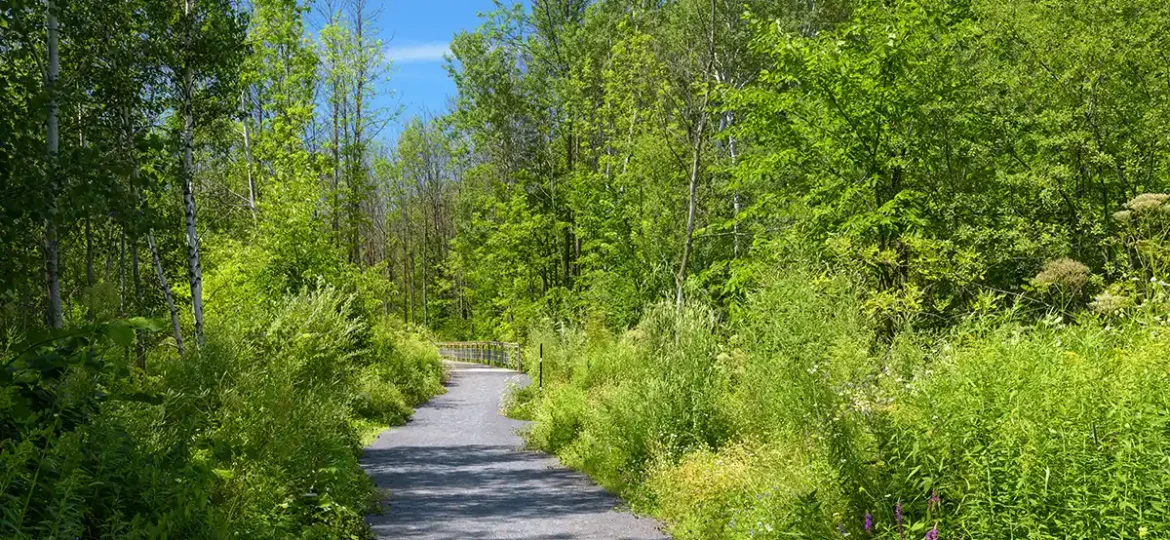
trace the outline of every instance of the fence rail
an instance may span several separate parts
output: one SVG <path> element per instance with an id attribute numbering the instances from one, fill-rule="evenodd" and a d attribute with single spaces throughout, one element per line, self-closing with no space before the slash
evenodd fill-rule
<path id="1" fill-rule="evenodd" d="M 522 357 L 521 346 L 517 343 L 489 341 L 481 341 L 477 342 L 435 342 L 441 358 L 448 360 L 471 362 L 502 367 L 522 371 Z"/>

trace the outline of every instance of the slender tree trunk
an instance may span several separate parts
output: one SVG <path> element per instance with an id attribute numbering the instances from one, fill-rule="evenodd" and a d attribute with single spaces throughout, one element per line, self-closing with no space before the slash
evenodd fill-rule
<path id="1" fill-rule="evenodd" d="M 691 168 L 689 187 L 687 220 L 683 252 L 676 280 L 676 305 L 682 305 L 687 268 L 693 245 L 693 234 L 695 227 L 697 208 L 697 192 L 701 162 L 703 135 L 703 131 L 705 127 L 706 113 L 704 103 L 704 109 L 697 123 Z"/>
<path id="2" fill-rule="evenodd" d="M 34 305 L 27 287 L 23 286 L 21 288 L 21 305 L 22 327 L 22 332 L 27 333 L 29 329 L 30 320 L 33 316 Z"/>
<path id="3" fill-rule="evenodd" d="M 249 197 L 248 201 L 251 214 L 254 221 L 257 219 L 257 210 L 256 206 L 257 192 L 255 180 L 253 174 L 253 164 L 248 123 L 248 118 L 244 118 L 242 122 L 245 157 L 246 176 L 249 190 Z"/>
<path id="4" fill-rule="evenodd" d="M 415 304 L 415 295 L 414 291 L 415 287 L 415 274 L 414 253 L 413 249 L 409 252 L 410 274 L 409 286 L 410 292 L 409 291 L 410 304 L 410 323 L 414 322 L 417 311 Z"/>
<path id="5" fill-rule="evenodd" d="M 424 320 L 424 327 L 429 327 L 428 285 L 428 228 L 426 212 L 424 205 L 423 218 L 422 261 L 422 304 Z"/>
<path id="6" fill-rule="evenodd" d="M 711 69 L 714 59 L 714 43 L 716 2 L 711 0 L 711 20 L 708 55 L 704 78 L 707 87 L 704 93 L 694 134 L 693 156 L 691 166 L 689 187 L 687 220 L 683 252 L 676 280 L 676 306 L 681 307 L 683 300 L 687 268 L 693 247 L 693 235 L 695 227 L 697 208 L 697 192 L 701 165 L 703 144 L 705 137 L 706 124 L 708 117 L 708 108 L 711 91 Z"/>
<path id="7" fill-rule="evenodd" d="M 361 252 L 359 222 L 359 206 L 366 190 L 366 180 L 364 158 L 362 114 L 363 96 L 366 80 L 366 47 L 363 34 L 364 20 L 364 1 L 358 0 L 354 2 L 353 22 L 355 30 L 355 42 L 357 50 L 356 69 L 354 84 L 354 138 L 351 158 L 353 161 L 352 165 L 350 197 L 350 213 L 352 221 L 351 256 L 355 264 L 361 263 Z"/>
<path id="8" fill-rule="evenodd" d="M 403 272 L 402 270 L 404 296 L 403 301 L 403 313 L 404 321 L 409 325 L 411 321 L 411 311 L 413 307 L 413 260 L 412 255 L 409 251 L 411 239 L 409 227 L 409 218 L 407 212 L 405 201 L 406 197 L 402 194 L 399 210 L 402 216 L 401 224 L 403 237 L 402 246 L 402 258 Z"/>
<path id="9" fill-rule="evenodd" d="M 572 289 L 571 253 L 573 248 L 572 245 L 572 221 L 571 217 L 564 223 L 563 236 L 564 247 L 562 253 L 562 261 L 564 276 L 563 286 L 568 290 Z"/>
<path id="10" fill-rule="evenodd" d="M 629 163 L 633 153 L 632 140 L 634 133 L 634 128 L 637 123 L 639 110 L 635 108 L 632 115 L 632 120 L 628 131 L 625 152 L 621 173 L 623 176 L 627 173 Z"/>
<path id="11" fill-rule="evenodd" d="M 103 276 L 103 282 L 110 282 L 113 270 L 113 263 L 114 249 L 107 249 L 105 255 L 105 260 Z M 113 233 L 112 232 L 106 235 L 106 241 L 102 244 L 108 246 L 114 243 Z"/>
<path id="12" fill-rule="evenodd" d="M 141 310 L 143 305 L 142 293 L 142 287 L 138 243 L 138 237 L 134 236 L 131 240 L 131 262 L 134 285 L 134 312 Z M 135 342 L 136 362 L 139 368 L 145 371 L 146 367 L 146 362 L 145 349 L 141 339 L 141 332 L 135 331 Z"/>
<path id="13" fill-rule="evenodd" d="M 733 225 L 733 254 L 734 258 L 738 259 L 740 255 L 740 239 L 738 223 L 741 210 L 741 195 L 737 186 L 733 192 L 733 208 L 734 214 Z M 733 170 L 737 165 L 737 142 L 735 137 L 731 136 L 728 140 L 729 153 Z M 726 127 L 729 129 L 734 121 L 733 113 L 728 112 L 726 117 L 727 121 Z"/>
<path id="14" fill-rule="evenodd" d="M 126 287 L 126 235 L 124 229 L 119 242 L 119 315 L 124 317 L 125 313 Z"/>
<path id="15" fill-rule="evenodd" d="M 58 329 L 63 327 L 63 317 L 60 288 L 59 263 L 59 241 L 56 228 L 57 210 L 56 194 L 59 183 L 57 161 L 59 149 L 59 113 L 56 87 L 59 76 L 58 23 L 53 0 L 46 0 L 45 6 L 47 35 L 48 72 L 45 82 L 46 91 L 49 95 L 46 126 L 46 150 L 48 165 L 47 197 L 48 201 L 48 210 L 45 222 L 45 277 L 48 300 L 47 322 L 50 328 Z"/>
<path id="16" fill-rule="evenodd" d="M 340 163 L 341 165 L 339 126 L 340 103 L 339 84 L 334 73 L 332 104 L 331 112 L 332 122 L 333 186 L 331 197 L 332 201 L 332 228 L 336 239 L 340 231 L 340 222 L 339 215 L 341 211 L 340 202 Z"/>
<path id="17" fill-rule="evenodd" d="M 176 345 L 180 354 L 184 354 L 184 348 L 179 321 L 178 311 L 170 291 L 170 287 L 166 277 L 152 231 L 147 234 L 148 247 L 151 253 L 157 276 L 159 280 L 161 290 L 170 313 Z"/>
<path id="18" fill-rule="evenodd" d="M 352 241 L 352 232 L 356 224 L 350 207 L 355 194 L 352 166 L 353 156 L 353 148 L 351 144 L 351 130 L 348 123 L 351 118 L 349 96 L 344 96 L 341 105 L 341 116 L 342 120 L 341 131 L 341 144 L 345 151 L 341 153 L 346 163 L 341 169 L 343 171 L 345 188 L 342 193 L 343 199 L 341 203 L 344 208 L 346 220 L 344 224 L 347 228 L 339 237 L 339 247 L 348 248 L 353 247 L 345 245 Z M 352 258 L 352 249 L 347 249 L 348 257 Z M 339 213 L 343 210 L 339 205 Z"/>
<path id="19" fill-rule="evenodd" d="M 194 320 L 194 331 L 197 348 L 204 344 L 203 325 L 202 280 L 200 258 L 200 247 L 196 221 L 196 206 L 194 194 L 194 186 L 193 139 L 194 135 L 193 98 L 194 87 L 192 68 L 187 59 L 188 65 L 184 65 L 182 101 L 183 129 L 182 135 L 183 157 L 182 167 L 184 208 L 187 238 L 189 274 Z M 188 32 L 192 32 L 194 27 L 193 0 L 186 0 L 185 4 L 188 21 Z"/>
<path id="20" fill-rule="evenodd" d="M 142 305 L 142 285 L 140 271 L 140 261 L 138 245 L 138 237 L 133 237 L 130 242 L 131 250 L 131 258 L 132 274 L 134 285 L 135 309 L 141 309 Z"/>
<path id="21" fill-rule="evenodd" d="M 85 220 L 86 261 L 86 281 L 87 287 L 92 287 L 95 281 L 94 260 L 93 241 L 91 219 L 88 215 Z"/>
<path id="22" fill-rule="evenodd" d="M 139 172 L 134 141 L 134 125 L 130 108 L 126 106 L 123 110 L 123 136 L 122 140 L 123 148 L 130 166 L 130 174 L 128 181 L 130 188 L 131 198 L 135 206 L 135 211 L 129 214 L 130 229 L 132 270 L 134 285 L 134 298 L 133 311 L 137 313 L 143 309 L 144 302 L 140 267 L 138 214 L 143 210 L 143 203 L 139 188 Z M 135 331 L 135 349 L 137 366 L 145 372 L 146 366 L 146 358 L 145 349 L 140 331 Z"/>

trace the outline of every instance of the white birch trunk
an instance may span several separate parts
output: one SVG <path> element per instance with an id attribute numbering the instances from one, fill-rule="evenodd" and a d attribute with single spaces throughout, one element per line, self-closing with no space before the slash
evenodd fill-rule
<path id="1" fill-rule="evenodd" d="M 150 250 L 162 292 L 170 313 L 176 345 L 180 354 L 184 354 L 184 348 L 176 305 L 170 291 L 170 287 L 164 272 L 161 261 L 152 231 L 147 236 L 148 246 Z"/>
<path id="2" fill-rule="evenodd" d="M 194 195 L 193 132 L 194 128 L 193 107 L 193 78 L 192 67 L 188 64 L 183 66 L 182 110 L 183 118 L 182 144 L 183 150 L 182 168 L 184 209 L 187 239 L 189 274 L 194 320 L 194 331 L 197 348 L 204 344 L 203 325 L 202 283 L 199 240 L 196 221 L 196 207 Z M 187 32 L 192 32 L 194 28 L 193 0 L 185 0 L 185 15 L 188 19 Z"/>
<path id="3" fill-rule="evenodd" d="M 59 273 L 59 255 L 57 231 L 55 222 L 57 209 L 56 194 L 58 182 L 56 165 L 59 148 L 59 115 L 56 84 L 59 78 L 58 23 L 53 0 L 46 0 L 45 6 L 47 35 L 48 70 L 45 82 L 45 88 L 49 96 L 46 127 L 46 150 L 49 174 L 47 181 L 48 197 L 48 213 L 45 223 L 45 268 L 46 286 L 49 304 L 47 321 L 50 327 L 56 329 L 62 328 L 63 320 Z"/>

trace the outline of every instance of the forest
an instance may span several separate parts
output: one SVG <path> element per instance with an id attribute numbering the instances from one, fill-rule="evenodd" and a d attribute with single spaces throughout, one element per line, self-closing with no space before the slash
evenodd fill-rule
<path id="1" fill-rule="evenodd" d="M 404 119 L 377 97 L 395 72 L 376 33 L 373 0 L 0 0 L 0 489 L 0 538 L 362 538 L 376 493 L 356 461 L 363 442 L 442 390 L 443 371 L 432 339 L 520 341 L 528 359 L 543 355 L 543 382 L 513 391 L 508 414 L 533 421 L 525 440 L 591 477 L 682 539 L 813 538 L 1170 538 L 1170 38 L 1170 3 L 1158 0 L 499 0 L 477 27 L 454 35 L 444 65 L 457 90 L 444 111 Z"/>

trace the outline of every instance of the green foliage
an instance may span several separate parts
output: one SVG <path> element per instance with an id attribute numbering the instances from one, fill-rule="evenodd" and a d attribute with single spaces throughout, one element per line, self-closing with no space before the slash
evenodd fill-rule
<path id="1" fill-rule="evenodd" d="M 883 538 L 919 537 L 937 525 L 942 535 L 962 537 L 1159 537 L 1169 521 L 1163 486 L 1170 478 L 1165 462 L 1166 372 L 1161 358 L 1168 339 L 1158 308 L 1135 311 L 1129 323 L 1103 323 L 1090 318 L 1068 327 L 1055 316 L 1034 324 L 1011 314 L 974 317 L 939 335 L 904 330 L 888 343 L 874 332 L 881 320 L 869 314 L 858 280 L 793 264 L 777 270 L 727 324 L 728 336 L 712 332 L 700 310 L 651 309 L 637 329 L 616 340 L 603 330 L 534 334 L 533 340 L 547 343 L 545 390 L 516 395 L 534 422 L 527 439 L 631 499 L 635 507 L 666 520 L 676 538 L 824 538 L 845 533 Z M 867 513 L 875 522 L 871 535 L 863 530 Z M 903 516 L 900 532 L 894 509 L 900 504 Z"/>
<path id="2" fill-rule="evenodd" d="M 497 6 L 476 29 L 455 36 L 447 66 L 458 92 L 446 116 L 411 120 L 392 149 L 373 140 L 391 114 L 371 108 L 387 68 L 363 2 L 328 7 L 314 36 L 305 24 L 312 3 L 295 0 L 0 2 L 0 313 L 6 363 L 0 373 L 0 537 L 340 537 L 360 535 L 371 490 L 354 461 L 360 438 L 439 391 L 442 372 L 428 333 L 526 340 L 526 359 L 545 346 L 544 386 L 516 390 L 512 413 L 536 420 L 528 438 L 667 520 L 681 538 L 862 535 L 863 515 L 873 514 L 876 537 L 921 536 L 937 524 L 947 536 L 1122 537 L 1166 535 L 1164 489 L 1163 317 L 1170 300 L 1170 222 L 1167 218 L 1170 15 L 1163 0 L 544 1 Z M 60 79 L 47 78 L 46 7 L 60 20 Z M 201 282 L 209 337 L 174 348 L 191 329 Z M 50 110 L 60 119 L 57 155 L 46 153 Z M 67 331 L 48 335 L 59 301 Z M 179 226 L 199 198 L 199 228 Z M 154 317 L 174 317 L 166 339 Z M 203 276 L 192 263 L 201 244 Z"/>
<path id="3" fill-rule="evenodd" d="M 1167 373 L 1161 360 L 1168 339 L 1165 329 L 1145 315 L 1135 323 L 1112 328 L 1095 324 L 1025 328 L 1017 324 L 978 325 L 958 331 L 954 339 L 957 344 L 930 364 L 930 372 L 919 377 L 902 392 L 889 416 L 891 434 L 882 452 L 893 488 L 905 493 L 937 491 L 943 499 L 943 523 L 957 534 L 972 537 L 1023 535 L 1036 538 L 1163 536 L 1169 520 L 1165 490 L 1156 487 L 1167 482 L 1165 422 Z M 924 504 L 913 504 L 914 514 L 924 515 Z"/>
<path id="4" fill-rule="evenodd" d="M 0 486 L 4 494 L 5 536 L 43 538 L 170 535 L 194 538 L 217 538 L 241 535 L 251 538 L 319 537 L 352 538 L 365 535 L 364 516 L 373 504 L 374 491 L 357 463 L 360 427 L 403 422 L 416 404 L 439 391 L 441 371 L 434 346 L 380 321 L 375 324 L 354 307 L 355 297 L 326 285 L 261 306 L 209 317 L 209 344 L 191 355 L 178 357 L 159 350 L 151 352 L 152 375 L 128 368 L 118 351 L 128 351 L 137 331 L 160 331 L 162 324 L 141 319 L 103 324 L 8 355 L 3 390 L 5 444 L 0 449 Z"/>
<path id="5" fill-rule="evenodd" d="M 718 446 L 726 439 L 729 428 L 718 397 L 725 389 L 726 374 L 715 361 L 717 344 L 710 310 L 689 307 L 680 313 L 666 304 L 652 308 L 638 328 L 617 339 L 600 330 L 586 342 L 582 331 L 567 329 L 554 336 L 547 331 L 534 333 L 531 340 L 545 344 L 544 375 L 545 391 L 537 393 L 530 388 L 516 398 L 533 400 L 513 404 L 537 421 L 528 435 L 530 443 L 539 448 L 559 453 L 566 462 L 590 472 L 604 485 L 621 490 L 632 488 L 654 459 L 672 459 L 693 450 Z M 535 377 L 538 366 L 528 361 L 530 376 Z M 529 350 L 525 358 L 536 357 Z"/>

